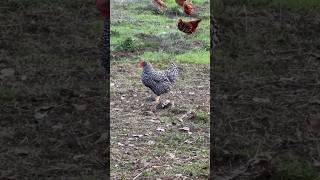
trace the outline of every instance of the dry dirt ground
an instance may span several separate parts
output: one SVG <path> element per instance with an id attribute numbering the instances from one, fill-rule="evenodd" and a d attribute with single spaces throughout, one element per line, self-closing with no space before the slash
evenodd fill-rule
<path id="1" fill-rule="evenodd" d="M 207 179 L 209 171 L 209 103 L 210 99 L 209 84 L 209 69 L 208 65 L 183 64 L 177 64 L 180 70 L 180 75 L 172 92 L 163 97 L 162 101 L 170 99 L 175 105 L 166 109 L 158 109 L 154 112 L 151 111 L 154 104 L 149 98 L 153 93 L 141 83 L 140 77 L 142 69 L 137 67 L 136 62 L 118 62 L 111 65 L 111 174 L 114 179 L 131 179 L 138 176 L 138 179 L 162 177 L 171 179 L 176 178 L 189 177 L 193 179 Z M 163 63 L 153 63 L 155 68 L 164 68 Z"/>
<path id="2" fill-rule="evenodd" d="M 98 63 L 99 54 L 98 45 L 102 29 L 96 25 L 103 22 L 95 8 L 93 1 L 86 1 L 32 1 L 9 0 L 0 2 L 0 117 L 0 179 L 106 179 L 107 149 L 105 140 L 107 117 L 106 82 L 104 78 L 103 70 Z"/>
<path id="3" fill-rule="evenodd" d="M 211 73 L 214 94 L 213 115 L 213 125 L 214 143 L 212 147 L 215 153 L 214 166 L 216 178 L 220 177 L 242 179 L 314 179 L 319 178 L 319 137 L 307 131 L 305 123 L 309 116 L 315 116 L 319 119 L 320 75 L 319 46 L 320 16 L 319 12 L 309 11 L 293 12 L 285 9 L 230 6 L 226 5 L 223 9 L 217 10 L 215 15 L 220 26 L 219 33 L 220 42 L 217 51 L 217 58 L 219 62 L 213 66 Z"/>

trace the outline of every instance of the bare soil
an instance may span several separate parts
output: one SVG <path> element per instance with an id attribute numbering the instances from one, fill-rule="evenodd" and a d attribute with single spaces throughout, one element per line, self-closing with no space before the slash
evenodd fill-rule
<path id="1" fill-rule="evenodd" d="M 319 27 L 319 13 L 310 11 L 293 12 L 283 9 L 269 8 L 265 9 L 259 8 L 249 8 L 226 6 L 223 11 L 215 14 L 220 27 L 219 32 L 220 43 L 217 52 L 217 58 L 219 62 L 212 67 L 211 76 L 213 83 L 214 98 L 213 111 L 213 126 L 214 142 L 212 149 L 216 152 L 213 164 L 215 177 L 234 179 L 292 179 L 299 178 L 312 179 L 318 177 L 319 147 L 319 137 L 307 131 L 305 121 L 312 115 L 316 115 L 319 119 L 319 99 L 320 93 L 319 74 L 320 70 L 319 51 L 320 41 L 318 37 Z"/>
<path id="2" fill-rule="evenodd" d="M 102 67 L 98 63 L 98 44 L 102 29 L 95 30 L 96 22 L 103 22 L 95 8 L 94 3 L 82 1 L 61 3 L 57 2 L 23 1 L 0 1 L 0 22 L 1 29 L 0 34 L 0 118 L 0 179 L 106 179 L 107 152 L 106 141 L 107 105 L 104 74 Z"/>
<path id="3" fill-rule="evenodd" d="M 152 91 L 145 87 L 141 82 L 140 77 L 142 70 L 138 68 L 135 62 L 127 63 L 120 62 L 111 64 L 111 172 L 113 179 L 131 179 L 135 177 L 144 178 L 151 178 L 162 177 L 171 179 L 173 178 L 192 177 L 195 179 L 207 179 L 209 171 L 209 115 L 207 115 L 207 121 L 202 122 L 193 114 L 201 112 L 208 113 L 209 109 L 210 96 L 209 89 L 209 69 L 208 65 L 183 64 L 177 64 L 180 70 L 180 75 L 171 93 L 162 96 L 162 103 L 169 99 L 174 105 L 165 109 L 158 108 L 155 112 L 152 112 L 156 102 L 150 101 L 149 97 L 153 95 Z M 164 64 L 162 63 L 153 63 L 153 66 L 158 69 Z"/>

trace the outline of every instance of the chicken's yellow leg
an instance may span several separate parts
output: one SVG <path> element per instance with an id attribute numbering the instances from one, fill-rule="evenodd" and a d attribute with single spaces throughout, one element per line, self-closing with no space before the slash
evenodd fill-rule
<path id="1" fill-rule="evenodd" d="M 160 102 L 160 96 L 156 96 L 155 101 L 156 99 L 156 104 L 159 104 Z"/>

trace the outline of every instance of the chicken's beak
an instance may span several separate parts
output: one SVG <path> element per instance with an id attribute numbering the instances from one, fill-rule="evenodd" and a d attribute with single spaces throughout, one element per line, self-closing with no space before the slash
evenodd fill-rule
<path id="1" fill-rule="evenodd" d="M 140 60 L 139 62 L 138 60 L 137 65 L 138 67 L 142 67 L 141 64 Z"/>

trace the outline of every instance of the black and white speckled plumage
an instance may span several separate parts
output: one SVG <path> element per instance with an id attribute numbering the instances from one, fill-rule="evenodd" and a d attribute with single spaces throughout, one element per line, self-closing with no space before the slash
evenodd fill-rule
<path id="1" fill-rule="evenodd" d="M 178 74 L 178 69 L 177 67 L 173 62 L 167 70 L 163 71 L 158 71 L 154 70 L 154 69 L 150 63 L 144 61 L 143 64 L 143 71 L 141 76 L 141 80 L 143 84 L 147 87 L 149 87 L 158 97 L 162 94 L 168 93 L 171 89 L 172 85 L 176 82 L 176 78 Z"/>
<path id="2" fill-rule="evenodd" d="M 110 33 L 109 35 L 110 29 L 110 18 L 106 17 L 104 21 L 104 26 L 102 38 L 101 53 L 100 62 L 103 67 L 106 71 L 109 69 L 110 63 L 110 51 L 109 47 L 110 43 Z"/>

